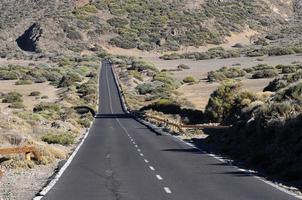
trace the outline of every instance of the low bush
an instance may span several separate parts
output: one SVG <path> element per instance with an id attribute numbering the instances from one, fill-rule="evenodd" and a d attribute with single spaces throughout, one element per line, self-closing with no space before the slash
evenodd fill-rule
<path id="1" fill-rule="evenodd" d="M 264 69 L 266 70 L 261 70 L 255 71 L 253 75 L 252 74 L 252 79 L 270 78 L 273 78 L 277 76 L 279 74 L 273 69 Z"/>
<path id="2" fill-rule="evenodd" d="M 21 109 L 25 108 L 24 104 L 21 102 L 13 102 L 10 106 L 9 104 L 9 108 L 17 109 Z"/>
<path id="3" fill-rule="evenodd" d="M 20 78 L 20 74 L 15 71 L 0 70 L 0 80 L 16 80 Z"/>
<path id="4" fill-rule="evenodd" d="M 273 47 L 269 49 L 268 50 L 268 55 L 271 56 L 276 56 L 287 55 L 294 54 L 295 52 L 292 48 L 288 47 Z"/>
<path id="5" fill-rule="evenodd" d="M 36 113 L 46 111 L 50 111 L 59 112 L 61 108 L 61 106 L 55 103 L 49 103 L 43 102 L 37 105 L 33 108 L 33 112 Z"/>
<path id="6" fill-rule="evenodd" d="M 2 100 L 3 103 L 10 103 L 23 102 L 22 95 L 20 93 L 16 92 L 10 92 L 7 94 L 5 94 Z"/>
<path id="7" fill-rule="evenodd" d="M 183 81 L 185 83 L 187 83 L 192 84 L 196 82 L 195 78 L 191 76 L 188 76 L 184 78 Z"/>
<path id="8" fill-rule="evenodd" d="M 212 71 L 208 72 L 208 74 L 207 78 L 209 82 L 220 81 L 222 81 L 226 79 L 230 79 L 244 77 L 246 74 L 245 70 L 239 68 L 233 67 L 224 67 L 218 70 L 214 71 Z"/>
<path id="9" fill-rule="evenodd" d="M 47 134 L 43 136 L 42 136 L 41 140 L 49 144 L 58 144 L 66 146 L 73 144 L 75 141 L 75 136 L 71 135 L 73 134 L 68 133 L 65 133 L 61 134 Z"/>
<path id="10" fill-rule="evenodd" d="M 166 54 L 162 56 L 160 56 L 160 59 L 169 60 L 174 60 L 181 59 L 184 57 L 182 55 L 175 53 L 171 53 L 173 54 Z"/>
<path id="11" fill-rule="evenodd" d="M 178 69 L 184 70 L 182 69 L 186 70 L 191 68 L 189 66 L 184 64 L 181 64 L 177 66 L 177 70 Z"/>
<path id="12" fill-rule="evenodd" d="M 249 93 L 240 93 L 241 89 L 241 83 L 232 81 L 224 81 L 210 96 L 210 98 L 206 107 L 205 112 L 205 117 L 206 117 L 208 121 L 212 122 L 227 123 L 232 123 L 237 117 L 236 113 L 238 109 L 238 107 L 243 107 L 246 101 L 250 101 L 253 97 L 253 95 Z"/>
<path id="13" fill-rule="evenodd" d="M 137 86 L 136 89 L 137 89 L 139 94 L 141 95 L 145 95 L 146 94 L 155 92 L 159 87 L 163 86 L 163 83 L 158 81 L 154 81 L 149 83 L 144 83 Z"/>
<path id="14" fill-rule="evenodd" d="M 69 87 L 73 85 L 75 85 L 76 82 L 81 82 L 82 80 L 82 78 L 78 73 L 70 72 L 68 73 L 62 77 L 58 85 L 58 87 Z"/>
<path id="15" fill-rule="evenodd" d="M 33 91 L 28 95 L 31 96 L 40 96 L 41 92 L 37 91 Z"/>
<path id="16" fill-rule="evenodd" d="M 112 26 L 116 28 L 120 28 L 124 27 L 129 24 L 128 20 L 124 18 L 117 17 L 113 17 L 113 18 L 107 20 L 107 24 L 108 23 Z"/>
<path id="17" fill-rule="evenodd" d="M 29 85 L 33 83 L 31 80 L 19 80 L 15 82 L 15 85 Z"/>

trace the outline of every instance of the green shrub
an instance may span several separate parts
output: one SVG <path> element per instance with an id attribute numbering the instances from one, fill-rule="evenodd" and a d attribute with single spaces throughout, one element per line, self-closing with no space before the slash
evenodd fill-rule
<path id="1" fill-rule="evenodd" d="M 66 146 L 73 144 L 75 141 L 75 136 L 72 136 L 74 135 L 67 133 L 63 133 L 65 134 L 56 134 L 58 135 L 52 134 L 47 134 L 43 136 L 42 136 L 41 140 L 49 144 L 58 144 Z"/>
<path id="2" fill-rule="evenodd" d="M 269 83 L 269 85 L 264 88 L 264 91 L 277 91 L 281 89 L 286 87 L 292 83 L 296 82 L 302 79 L 302 70 L 298 70 L 296 73 L 292 74 L 286 74 L 279 78 L 275 79 Z"/>
<path id="3" fill-rule="evenodd" d="M 136 89 L 138 90 L 139 94 L 144 95 L 146 94 L 155 92 L 155 90 L 163 85 L 163 83 L 158 81 L 154 81 L 149 83 L 144 83 L 137 86 Z"/>
<path id="4" fill-rule="evenodd" d="M 258 70 L 260 71 L 261 70 L 270 70 L 275 68 L 266 64 L 259 64 L 251 68 L 255 71 L 259 71 Z"/>
<path id="5" fill-rule="evenodd" d="M 98 10 L 95 5 L 91 4 L 87 4 L 79 9 L 82 11 L 83 11 L 91 13 L 97 13 L 98 11 Z"/>
<path id="6" fill-rule="evenodd" d="M 277 76 L 278 74 L 275 70 L 271 69 L 267 69 L 265 70 L 261 70 L 254 72 L 254 74 L 252 76 L 253 79 L 270 78 L 273 78 Z"/>
<path id="7" fill-rule="evenodd" d="M 268 55 L 270 56 L 274 56 L 289 55 L 294 54 L 295 52 L 292 48 L 288 47 L 272 47 L 274 48 L 270 48 L 268 51 Z"/>
<path id="8" fill-rule="evenodd" d="M 21 109 L 25 108 L 24 104 L 21 102 L 14 102 L 8 107 L 15 109 Z"/>
<path id="9" fill-rule="evenodd" d="M 86 128 L 89 128 L 92 120 L 86 117 L 82 117 L 84 118 L 80 118 L 78 122 L 79 124 Z"/>
<path id="10" fill-rule="evenodd" d="M 127 19 L 123 18 L 115 17 L 112 18 L 107 20 L 107 24 L 108 23 L 112 26 L 116 28 L 120 28 L 125 27 L 129 23 Z"/>
<path id="11" fill-rule="evenodd" d="M 15 85 L 29 85 L 33 83 L 31 80 L 19 80 L 15 82 Z"/>
<path id="12" fill-rule="evenodd" d="M 222 67 L 221 69 L 214 71 L 212 71 L 208 72 L 208 76 L 207 78 L 209 82 L 220 81 L 222 81 L 226 79 L 231 79 L 235 78 L 244 77 L 246 74 L 245 70 L 239 68 L 231 67 Z"/>
<path id="13" fill-rule="evenodd" d="M 184 64 L 181 64 L 177 66 L 177 69 L 182 69 L 180 70 L 184 69 L 187 70 L 185 69 L 190 69 L 190 67 L 189 66 Z"/>
<path id="14" fill-rule="evenodd" d="M 162 56 L 160 56 L 160 59 L 169 60 L 173 60 L 182 59 L 183 58 L 180 54 L 174 53 L 170 54 L 166 54 Z"/>
<path id="15" fill-rule="evenodd" d="M 82 37 L 81 33 L 76 30 L 76 29 L 72 27 L 69 27 L 65 30 L 63 31 L 65 31 L 67 35 L 66 34 L 67 38 L 68 38 L 72 40 L 81 40 L 82 38 Z"/>
<path id="16" fill-rule="evenodd" d="M 20 73 L 19 75 L 16 71 L 12 71 L 0 70 L 0 80 L 16 80 L 20 78 Z"/>
<path id="17" fill-rule="evenodd" d="M 131 67 L 128 68 L 128 70 L 137 70 L 139 72 L 146 70 L 150 70 L 153 71 L 158 72 L 158 69 L 151 63 L 145 61 L 139 60 L 134 60 L 132 63 Z"/>
<path id="18" fill-rule="evenodd" d="M 142 77 L 141 73 L 135 70 L 130 70 L 129 73 L 131 75 L 135 78 L 141 81 L 143 81 L 143 77 Z"/>
<path id="19" fill-rule="evenodd" d="M 19 102 L 23 102 L 22 95 L 20 93 L 14 92 L 9 92 L 9 93 L 4 95 L 2 102 L 5 103 L 12 103 Z"/>
<path id="20" fill-rule="evenodd" d="M 41 92 L 38 91 L 34 91 L 30 93 L 29 96 L 40 96 Z"/>
<path id="21" fill-rule="evenodd" d="M 196 82 L 195 78 L 191 76 L 188 76 L 184 78 L 183 81 L 185 83 L 187 83 L 191 84 Z"/>
<path id="22" fill-rule="evenodd" d="M 205 110 L 205 115 L 209 121 L 214 122 L 222 122 L 224 121 L 231 116 L 234 104 L 238 94 L 241 89 L 241 84 L 237 82 L 231 81 L 226 81 L 221 84 L 211 95 Z"/>
<path id="23" fill-rule="evenodd" d="M 47 111 L 59 112 L 61 108 L 61 106 L 56 103 L 51 103 L 41 102 L 41 103 L 37 105 L 33 108 L 33 112 L 36 113 L 40 112 Z"/>
<path id="24" fill-rule="evenodd" d="M 297 71 L 297 67 L 292 65 L 286 65 L 288 66 L 284 66 L 281 68 L 282 72 L 280 73 L 284 74 L 293 73 Z"/>
<path id="25" fill-rule="evenodd" d="M 81 82 L 82 80 L 82 78 L 78 73 L 70 72 L 68 73 L 62 77 L 58 85 L 58 87 L 69 87 L 73 85 L 77 82 Z"/>
<path id="26" fill-rule="evenodd" d="M 258 57 L 263 56 L 267 54 L 267 51 L 263 49 L 255 49 L 257 50 L 252 50 L 247 52 L 246 55 L 246 56 L 251 57 Z"/>

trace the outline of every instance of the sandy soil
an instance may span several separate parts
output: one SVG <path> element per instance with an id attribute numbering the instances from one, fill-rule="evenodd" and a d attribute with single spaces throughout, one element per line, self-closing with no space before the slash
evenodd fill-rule
<path id="1" fill-rule="evenodd" d="M 252 67 L 258 64 L 268 64 L 274 66 L 281 64 L 285 65 L 297 61 L 302 63 L 302 55 L 289 55 L 285 56 L 273 56 L 267 57 L 269 56 L 261 57 L 262 61 L 257 61 L 258 58 L 244 57 L 236 58 L 222 59 L 202 60 L 198 61 L 185 59 L 177 60 L 163 60 L 156 57 L 149 57 L 143 58 L 153 64 L 160 69 L 175 69 L 180 63 L 188 65 L 191 69 L 183 71 L 177 72 L 173 72 L 175 77 L 181 79 L 189 75 L 195 76 L 197 78 L 201 78 L 206 75 L 208 71 L 220 69 L 220 68 L 225 66 L 229 67 L 231 66 L 241 64 L 235 67 L 245 68 Z"/>
<path id="2" fill-rule="evenodd" d="M 47 82 L 43 83 L 37 83 L 29 85 L 15 85 L 16 80 L 1 80 L 0 83 L 0 91 L 4 93 L 6 93 L 14 91 L 19 93 L 23 95 L 23 103 L 25 106 L 27 111 L 28 110 L 32 110 L 34 106 L 41 102 L 41 101 L 50 102 L 54 102 L 57 98 L 57 94 L 60 90 L 50 85 Z M 48 99 L 36 99 L 36 97 L 30 96 L 28 95 L 33 91 L 37 91 L 41 92 L 41 93 L 40 97 L 45 95 L 49 97 Z M 1 103 L 0 104 L 0 108 L 1 110 L 6 109 L 9 104 Z"/>
<path id="3" fill-rule="evenodd" d="M 12 59 L 8 60 L 6 59 L 0 58 L 0 65 L 3 66 L 11 64 L 15 65 L 28 66 L 30 64 L 40 65 L 42 64 L 51 65 L 49 62 L 48 64 L 48 60 L 42 61 L 26 60 L 16 60 Z"/>

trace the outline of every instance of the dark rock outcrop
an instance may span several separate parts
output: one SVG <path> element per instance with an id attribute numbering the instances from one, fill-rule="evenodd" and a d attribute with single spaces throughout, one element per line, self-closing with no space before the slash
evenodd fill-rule
<path id="1" fill-rule="evenodd" d="M 22 50 L 32 52 L 37 52 L 39 51 L 38 44 L 39 39 L 41 36 L 43 32 L 40 25 L 37 23 L 35 23 L 29 27 L 21 36 L 16 39 L 16 41 L 18 45 Z"/>

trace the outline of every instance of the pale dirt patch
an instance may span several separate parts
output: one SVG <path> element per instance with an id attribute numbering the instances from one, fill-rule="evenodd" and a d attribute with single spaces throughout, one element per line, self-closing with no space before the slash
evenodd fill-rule
<path id="1" fill-rule="evenodd" d="M 11 60 L 0 58 L 0 66 L 6 66 L 10 64 L 14 65 L 27 66 L 30 64 L 39 65 L 43 64 L 48 65 L 52 65 L 46 61 L 48 60 L 43 61 L 27 60 L 21 60 L 9 59 Z"/>
<path id="2" fill-rule="evenodd" d="M 186 8 L 190 10 L 193 10 L 198 8 L 206 1 L 204 0 L 189 0 L 191 1 L 187 1 L 185 7 Z"/>
<path id="3" fill-rule="evenodd" d="M 223 59 L 199 60 L 200 61 L 186 59 L 174 60 L 162 60 L 157 57 L 153 57 L 145 58 L 143 59 L 152 63 L 159 69 L 175 69 L 180 64 L 187 64 L 191 69 L 187 70 L 177 72 L 173 72 L 173 76 L 178 79 L 182 80 L 185 76 L 193 76 L 197 78 L 205 78 L 208 72 L 214 70 L 220 69 L 222 67 L 229 67 L 233 66 L 241 68 L 249 68 L 257 65 L 258 64 L 266 64 L 274 66 L 281 64 L 286 65 L 290 64 L 294 62 L 302 62 L 302 56 L 296 55 L 287 55 L 283 56 L 269 56 L 261 57 L 262 61 L 257 61 L 258 58 L 246 57 L 235 58 Z M 240 64 L 239 66 L 236 65 Z"/>
<path id="4" fill-rule="evenodd" d="M 25 109 L 31 111 L 35 105 L 36 105 L 41 102 L 55 102 L 57 99 L 57 95 L 59 91 L 59 89 L 52 86 L 47 82 L 43 83 L 36 83 L 29 85 L 15 85 L 16 80 L 1 80 L 0 83 L 0 92 L 6 93 L 11 92 L 17 92 L 23 95 L 23 104 L 25 105 Z M 44 96 L 48 96 L 48 99 L 36 99 L 36 97 L 30 96 L 28 95 L 33 91 L 38 91 L 41 93 L 40 97 Z M 0 104 L 0 109 L 2 110 L 7 108 L 9 104 L 1 103 Z"/>
<path id="5" fill-rule="evenodd" d="M 219 83 L 209 83 L 205 81 L 201 81 L 201 82 L 197 84 L 191 85 L 186 84 L 180 87 L 177 91 L 181 93 L 181 97 L 185 98 L 194 105 L 197 109 L 204 110 L 208 102 L 210 96 L 213 92 L 219 85 Z M 273 79 L 244 79 L 243 81 L 242 79 L 243 88 L 247 90 L 255 92 L 259 92 L 263 91 L 263 88 Z"/>

